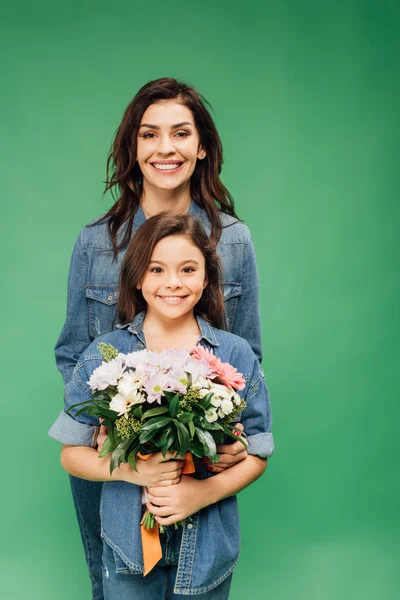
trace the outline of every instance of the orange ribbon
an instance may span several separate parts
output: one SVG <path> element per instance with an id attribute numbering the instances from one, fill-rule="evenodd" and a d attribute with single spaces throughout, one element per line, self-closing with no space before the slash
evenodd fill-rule
<path id="1" fill-rule="evenodd" d="M 147 529 L 141 522 L 141 535 L 143 555 L 144 565 L 144 577 L 149 573 L 162 557 L 162 552 L 159 533 L 159 525 L 156 521 L 156 525 L 151 529 Z M 190 474 L 195 472 L 195 469 L 192 454 L 187 452 L 183 463 L 182 474 Z M 137 456 L 143 460 L 147 460 L 152 454 L 144 455 L 138 453 Z"/>

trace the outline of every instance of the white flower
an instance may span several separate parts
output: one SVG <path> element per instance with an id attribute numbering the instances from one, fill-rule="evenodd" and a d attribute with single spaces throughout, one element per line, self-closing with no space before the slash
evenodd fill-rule
<path id="1" fill-rule="evenodd" d="M 139 371 L 130 370 L 124 372 L 118 384 L 118 391 L 125 396 L 128 396 L 133 393 L 137 391 L 144 383 L 145 379 Z"/>
<path id="2" fill-rule="evenodd" d="M 218 418 L 218 416 L 216 408 L 211 407 L 206 411 L 205 416 L 206 420 L 211 423 L 217 420 Z"/>
<path id="3" fill-rule="evenodd" d="M 230 399 L 224 399 L 221 404 L 220 409 L 223 411 L 224 415 L 227 415 L 231 413 L 233 409 L 233 405 Z"/>
<path id="4" fill-rule="evenodd" d="M 240 395 L 236 393 L 234 393 L 232 397 L 233 400 L 236 406 L 238 406 L 240 405 L 242 400 L 241 399 Z"/>
<path id="5" fill-rule="evenodd" d="M 209 375 L 211 371 L 209 364 L 206 360 L 196 360 L 190 357 L 186 362 L 184 366 L 184 369 L 186 372 L 191 374 L 193 383 L 196 383 L 199 378 L 203 379 Z"/>
<path id="6" fill-rule="evenodd" d="M 125 357 L 126 366 L 129 367 L 137 368 L 146 363 L 148 354 L 148 350 L 142 350 L 140 351 L 128 353 Z"/>
<path id="7" fill-rule="evenodd" d="M 116 386 L 125 369 L 122 356 L 118 356 L 118 357 L 109 362 L 103 361 L 101 365 L 96 369 L 95 369 L 87 383 L 92 390 L 103 390 L 112 385 Z"/>
<path id="8" fill-rule="evenodd" d="M 126 397 L 125 397 L 120 394 L 116 394 L 112 399 L 109 405 L 110 409 L 115 411 L 120 416 L 124 414 L 128 411 L 129 407 L 129 402 Z"/>
<path id="9" fill-rule="evenodd" d="M 192 386 L 194 389 L 203 390 L 207 389 L 208 394 L 209 390 L 211 383 L 210 379 L 203 377 L 200 376 L 193 384 Z"/>

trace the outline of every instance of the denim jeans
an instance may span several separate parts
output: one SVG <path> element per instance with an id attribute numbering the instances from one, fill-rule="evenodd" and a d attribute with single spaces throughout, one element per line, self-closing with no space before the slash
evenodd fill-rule
<path id="1" fill-rule="evenodd" d="M 102 565 L 103 542 L 100 535 L 101 526 L 100 521 L 100 502 L 102 483 L 89 481 L 70 476 L 70 480 L 73 498 L 84 548 L 87 563 L 92 584 L 92 600 L 103 600 Z"/>
<path id="2" fill-rule="evenodd" d="M 165 532 L 160 537 L 163 555 L 160 561 L 145 578 L 140 574 L 134 574 L 127 569 L 123 572 L 116 572 L 116 565 L 114 551 L 108 544 L 104 542 L 103 553 L 103 578 L 104 600 L 184 600 L 188 596 L 173 593 L 179 555 L 182 533 L 182 528 L 175 530 L 173 526 L 165 527 Z M 232 574 L 215 588 L 205 593 L 196 595 L 199 600 L 228 600 L 232 578 Z"/>

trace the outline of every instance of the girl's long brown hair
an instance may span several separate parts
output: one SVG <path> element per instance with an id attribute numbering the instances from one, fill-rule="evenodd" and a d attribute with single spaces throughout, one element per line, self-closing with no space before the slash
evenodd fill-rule
<path id="1" fill-rule="evenodd" d="M 234 210 L 234 202 L 228 190 L 222 183 L 219 176 L 223 164 L 222 143 L 212 118 L 206 107 L 207 101 L 193 88 L 173 78 L 162 78 L 148 83 L 141 88 L 126 109 L 112 144 L 107 161 L 105 194 L 109 189 L 117 203 L 98 222 L 107 221 L 115 257 L 119 250 L 127 246 L 130 240 L 134 216 L 138 208 L 142 192 L 142 174 L 136 159 L 138 130 L 145 110 L 152 104 L 162 100 L 176 100 L 191 110 L 201 143 L 206 152 L 205 159 L 197 161 L 191 180 L 191 198 L 206 211 L 211 223 L 211 239 L 214 244 L 219 240 L 222 228 L 219 213 L 223 212 L 238 218 Z M 116 238 L 119 231 L 125 224 L 125 227 Z"/>
<path id="2" fill-rule="evenodd" d="M 207 284 L 199 301 L 195 306 L 194 312 L 204 318 L 217 328 L 225 328 L 225 314 L 223 293 L 220 285 L 221 275 L 220 261 L 215 251 L 215 246 L 208 237 L 202 225 L 192 215 L 175 215 L 169 212 L 163 212 L 148 219 L 136 232 L 129 245 L 121 267 L 119 300 L 117 310 L 120 324 L 130 323 L 136 314 L 146 309 L 147 306 L 141 291 L 137 289 L 137 285 L 142 281 L 149 265 L 155 247 L 159 241 L 166 237 L 173 235 L 187 236 L 196 247 L 201 251 L 205 261 L 205 269 Z"/>

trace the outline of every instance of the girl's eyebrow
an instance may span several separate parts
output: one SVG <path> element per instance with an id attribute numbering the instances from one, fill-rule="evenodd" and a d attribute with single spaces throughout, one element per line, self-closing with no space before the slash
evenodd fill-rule
<path id="1" fill-rule="evenodd" d="M 177 266 L 180 266 L 187 263 L 195 263 L 196 265 L 200 264 L 194 259 L 189 259 L 184 261 L 183 261 Z M 164 262 L 156 260 L 151 260 L 150 263 L 150 265 L 155 263 L 159 264 L 163 266 L 168 266 Z"/>
<path id="2" fill-rule="evenodd" d="M 182 123 L 178 123 L 171 126 L 171 129 L 174 129 L 182 127 L 188 125 L 192 126 L 192 123 L 188 122 L 180 122 Z M 145 127 L 158 130 L 160 129 L 160 127 L 156 125 L 152 124 L 143 123 L 139 126 L 141 127 Z"/>

